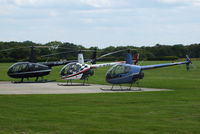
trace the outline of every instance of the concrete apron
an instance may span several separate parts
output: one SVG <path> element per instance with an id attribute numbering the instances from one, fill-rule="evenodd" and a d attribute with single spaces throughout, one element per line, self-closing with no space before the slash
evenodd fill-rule
<path id="1" fill-rule="evenodd" d="M 76 83 L 72 85 L 65 85 L 66 83 L 53 82 L 45 83 L 20 83 L 16 84 L 9 82 L 0 82 L 0 94 L 42 94 L 72 94 L 91 93 L 107 93 L 126 92 L 138 92 L 157 91 L 170 91 L 172 90 L 165 89 L 161 89 L 145 88 L 141 88 L 141 90 L 137 87 L 132 87 L 132 89 L 128 91 L 128 87 L 122 87 L 122 89 L 117 85 L 114 86 L 113 90 L 111 90 L 111 87 L 113 86 L 107 85 L 97 85 L 93 84 L 82 86 L 84 85 Z"/>

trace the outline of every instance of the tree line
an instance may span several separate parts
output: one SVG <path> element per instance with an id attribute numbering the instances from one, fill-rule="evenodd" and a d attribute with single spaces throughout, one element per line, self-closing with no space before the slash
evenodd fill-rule
<path id="1" fill-rule="evenodd" d="M 47 61 L 68 60 L 72 60 L 77 59 L 77 57 L 78 51 L 83 50 L 84 58 L 86 59 L 90 59 L 92 55 L 92 50 L 96 49 L 97 51 L 97 57 L 104 54 L 111 52 L 120 50 L 125 49 L 131 49 L 133 53 L 134 54 L 139 53 L 140 55 L 140 59 L 145 60 L 174 60 L 180 58 L 184 58 L 187 53 L 191 58 L 200 58 L 200 44 L 196 44 L 184 45 L 180 44 L 172 45 L 167 45 L 157 44 L 154 46 L 144 46 L 140 47 L 132 46 L 116 46 L 118 47 L 111 46 L 101 49 L 97 47 L 95 47 L 85 48 L 84 46 L 71 43 L 67 42 L 61 43 L 63 42 L 55 41 L 49 42 L 45 44 L 35 43 L 30 41 L 18 42 L 12 41 L 10 42 L 0 42 L 0 62 L 11 62 L 24 61 L 28 61 L 30 56 L 30 47 L 33 46 L 37 56 L 38 61 Z M 103 61 L 125 60 L 125 58 L 126 52 L 120 52 L 122 53 L 117 53 L 106 57 L 101 59 L 101 61 Z M 43 58 L 40 56 L 51 54 L 59 53 L 62 52 L 67 52 L 69 53 L 64 53 L 62 54 L 49 57 L 45 57 Z M 89 51 L 84 51 L 87 50 Z"/>

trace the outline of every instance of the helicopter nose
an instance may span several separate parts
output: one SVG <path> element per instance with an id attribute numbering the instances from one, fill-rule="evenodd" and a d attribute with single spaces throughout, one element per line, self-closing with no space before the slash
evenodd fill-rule
<path id="1" fill-rule="evenodd" d="M 9 67 L 7 74 L 8 74 L 12 73 L 13 67 L 11 67 L 10 69 Z"/>

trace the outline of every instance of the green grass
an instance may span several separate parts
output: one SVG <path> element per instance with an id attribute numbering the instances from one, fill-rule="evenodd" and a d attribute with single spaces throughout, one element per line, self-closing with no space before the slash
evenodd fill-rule
<path id="1" fill-rule="evenodd" d="M 186 71 L 185 65 L 164 68 L 144 71 L 145 76 L 141 83 L 142 87 L 148 87 L 174 89 L 174 91 L 157 92 L 123 93 L 93 94 L 60 95 L 0 95 L 0 134 L 71 134 L 200 134 L 200 63 L 196 60 L 194 63 L 196 68 L 191 67 L 189 72 Z M 103 68 L 95 70 L 95 76 L 89 79 L 90 83 L 106 84 L 105 79 L 105 73 L 108 68 Z M 7 77 L 5 71 L 10 64 L 0 64 L 0 69 L 1 73 L 0 80 L 14 80 Z M 59 82 L 60 81 L 58 73 L 61 67 L 56 67 L 48 77 L 45 78 L 52 79 L 56 78 Z M 154 62 L 146 62 L 143 64 L 151 64 L 162 63 L 160 62 Z"/>
<path id="2" fill-rule="evenodd" d="M 200 125 L 200 105 L 199 100 L 200 96 L 199 92 L 188 92 L 180 93 L 176 92 L 163 92 L 141 93 L 129 93 L 97 94 L 75 95 L 31 95 L 5 96 L 0 96 L 0 106 L 1 110 L 0 119 L 0 133 L 5 134 L 11 133 L 28 134 L 37 133 L 41 134 L 45 133 L 54 134 L 100 134 L 104 133 L 113 134 L 123 134 L 125 133 L 130 134 L 135 133 L 146 134 L 144 133 L 153 134 L 172 134 L 170 133 L 179 134 L 185 134 L 194 133 L 198 134 L 200 131 L 199 127 Z"/>

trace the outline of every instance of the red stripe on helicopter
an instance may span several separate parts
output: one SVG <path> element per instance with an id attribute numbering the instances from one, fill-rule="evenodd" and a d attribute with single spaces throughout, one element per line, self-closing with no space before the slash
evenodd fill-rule
<path id="1" fill-rule="evenodd" d="M 87 71 L 91 69 L 89 68 L 87 69 L 82 71 L 77 73 L 77 74 L 72 75 L 64 77 L 62 77 L 63 79 L 66 78 L 72 77 L 78 75 Z"/>

